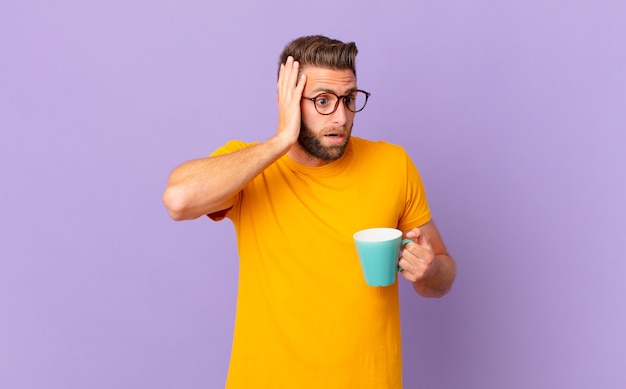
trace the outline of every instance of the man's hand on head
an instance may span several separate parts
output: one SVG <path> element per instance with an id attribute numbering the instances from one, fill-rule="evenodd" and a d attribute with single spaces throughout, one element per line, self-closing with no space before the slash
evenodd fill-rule
<path id="1" fill-rule="evenodd" d="M 304 88 L 306 81 L 306 75 L 300 72 L 300 64 L 290 56 L 284 64 L 281 64 L 279 74 L 277 87 L 278 91 L 277 101 L 278 107 L 278 122 L 277 137 L 281 137 L 291 144 L 295 144 L 298 138 L 301 124 L 301 110 L 300 106 Z"/>

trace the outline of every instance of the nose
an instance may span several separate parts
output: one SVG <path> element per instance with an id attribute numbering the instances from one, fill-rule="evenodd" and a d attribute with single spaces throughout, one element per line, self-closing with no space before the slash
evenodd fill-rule
<path id="1" fill-rule="evenodd" d="M 331 115 L 333 123 L 337 125 L 342 126 L 346 124 L 348 120 L 348 117 L 352 112 L 348 110 L 344 102 L 344 100 L 341 100 L 338 105 L 337 108 L 333 114 Z"/>

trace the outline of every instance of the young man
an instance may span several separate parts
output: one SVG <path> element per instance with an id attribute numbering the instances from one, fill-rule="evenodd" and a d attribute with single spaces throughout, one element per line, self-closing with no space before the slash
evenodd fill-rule
<path id="1" fill-rule="evenodd" d="M 370 94 L 357 87 L 355 64 L 356 45 L 318 36 L 297 38 L 286 46 L 281 56 L 278 80 L 278 126 L 275 135 L 262 142 L 246 143 L 232 140 L 209 157 L 185 163 L 173 171 L 164 194 L 164 201 L 173 220 L 187 220 L 207 215 L 216 221 L 228 217 L 235 225 L 240 258 L 240 268 L 237 313 L 227 388 L 402 388 L 401 339 L 397 282 L 387 287 L 371 287 L 365 284 L 352 238 L 353 232 L 370 227 L 392 227 L 405 231 L 404 237 L 414 241 L 403 248 L 399 263 L 402 277 L 412 283 L 416 292 L 425 297 L 439 297 L 449 292 L 457 271 L 432 220 L 420 177 L 409 157 L 400 146 L 350 137 L 355 114 L 364 108 Z"/>

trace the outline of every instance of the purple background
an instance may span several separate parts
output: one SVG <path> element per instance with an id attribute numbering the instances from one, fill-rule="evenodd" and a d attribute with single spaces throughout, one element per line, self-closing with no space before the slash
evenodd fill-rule
<path id="1" fill-rule="evenodd" d="M 277 56 L 289 39 L 315 32 L 358 43 L 359 86 L 373 93 L 369 106 L 357 117 L 354 135 L 400 143 L 409 151 L 423 175 L 434 216 L 459 268 L 454 290 L 442 300 L 423 300 L 402 282 L 401 295 L 406 388 L 622 388 L 626 386 L 626 251 L 624 247 L 626 228 L 626 4 L 622 1 L 390 1 L 241 2 L 117 0 L 85 1 L 2 0 L 0 7 L 0 389 L 219 388 L 225 383 L 236 301 L 237 257 L 232 224 L 200 220 L 178 224 L 169 219 L 160 199 L 170 169 L 188 159 L 204 156 L 229 139 L 262 140 L 274 134 L 276 123 L 275 89 Z"/>

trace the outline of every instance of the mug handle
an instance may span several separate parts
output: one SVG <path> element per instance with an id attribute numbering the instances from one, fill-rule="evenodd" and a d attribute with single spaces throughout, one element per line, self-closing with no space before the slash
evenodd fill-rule
<path id="1" fill-rule="evenodd" d="M 414 241 L 410 239 L 403 239 L 401 242 L 401 247 L 409 243 L 414 243 Z M 398 270 L 396 271 L 401 272 L 403 270 L 402 268 L 398 266 Z"/>

